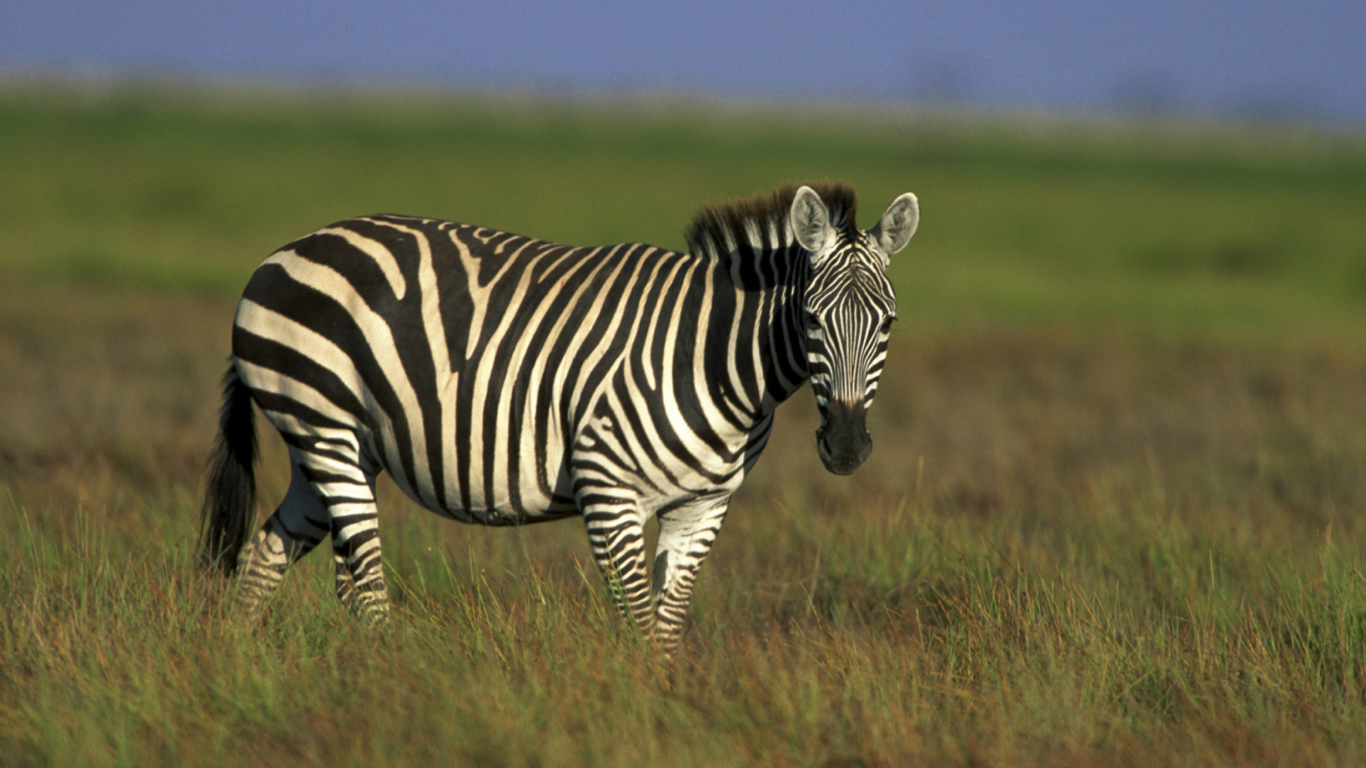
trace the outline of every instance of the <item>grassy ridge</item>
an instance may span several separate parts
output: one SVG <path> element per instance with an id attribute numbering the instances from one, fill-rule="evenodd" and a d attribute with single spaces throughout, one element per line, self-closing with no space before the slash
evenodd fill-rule
<path id="1" fill-rule="evenodd" d="M 1366 525 L 1366 367 L 1363 197 L 1366 156 L 1351 140 L 1279 135 L 883 118 L 853 125 L 833 118 L 504 102 L 169 97 L 136 92 L 90 102 L 9 93 L 0 100 L 0 515 L 0 702 L 0 765 L 360 764 L 577 765 L 1356 765 L 1366 759 Z M 662 669 L 611 611 L 576 523 L 493 531 L 443 522 L 381 485 L 386 567 L 399 609 L 390 631 L 366 633 L 331 598 L 329 563 L 312 556 L 292 573 L 261 627 L 243 627 L 224 613 L 222 585 L 203 582 L 190 566 L 199 479 L 211 436 L 234 296 L 257 261 L 280 243 L 344 215 L 388 209 L 474 221 L 582 244 L 636 239 L 676 246 L 696 205 L 806 177 L 846 177 L 864 194 L 864 225 L 899 191 L 918 192 L 925 226 L 894 268 L 902 315 L 871 422 L 876 450 L 852 481 L 824 474 L 814 453 L 810 396 L 785 405 L 769 451 L 742 490 L 703 574 L 678 664 Z M 261 474 L 263 507 L 277 502 L 287 482 L 281 444 L 267 436 Z"/>

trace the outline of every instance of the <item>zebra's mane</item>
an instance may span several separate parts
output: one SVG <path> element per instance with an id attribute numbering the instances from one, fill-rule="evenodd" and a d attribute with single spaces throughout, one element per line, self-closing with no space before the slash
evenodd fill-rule
<path id="1" fill-rule="evenodd" d="M 684 236 L 692 254 L 724 257 L 742 243 L 755 247 L 776 247 L 788 244 L 788 219 L 793 201 L 800 185 L 789 184 L 769 193 L 727 203 L 718 208 L 706 205 L 694 218 Z M 853 187 L 837 182 L 820 182 L 808 184 L 819 196 L 829 210 L 831 226 L 850 235 L 855 235 L 857 197 Z M 780 242 L 771 242 L 769 233 L 775 228 Z"/>

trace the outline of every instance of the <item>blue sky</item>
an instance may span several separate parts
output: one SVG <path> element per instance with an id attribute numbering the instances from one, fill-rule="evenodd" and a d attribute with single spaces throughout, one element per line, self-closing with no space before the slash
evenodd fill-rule
<path id="1" fill-rule="evenodd" d="M 458 3 L 429 0 L 320 2 L 183 0 L 14 0 L 0 5 L 0 72 L 337 83 L 410 83 L 479 90 L 514 88 L 569 94 L 678 94 L 781 100 L 811 99 L 892 103 L 945 102 L 997 109 L 1086 111 L 1146 107 L 1181 113 L 1276 116 L 1289 113 L 1331 122 L 1366 125 L 1366 2 L 1281 0 L 1003 2 L 749 2 L 706 0 L 691 3 L 503 1 Z"/>

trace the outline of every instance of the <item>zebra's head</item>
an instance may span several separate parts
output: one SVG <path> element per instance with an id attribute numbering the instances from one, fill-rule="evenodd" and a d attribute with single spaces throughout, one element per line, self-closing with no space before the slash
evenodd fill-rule
<path id="1" fill-rule="evenodd" d="M 810 255 L 811 277 L 806 290 L 805 309 L 808 372 L 822 418 L 816 437 L 818 453 L 829 472 L 847 476 L 860 466 L 871 454 L 872 440 L 866 429 L 865 414 L 872 403 L 883 367 L 890 328 L 896 317 L 896 295 L 885 273 L 891 256 L 904 248 L 917 228 L 919 214 L 917 198 L 909 192 L 895 199 L 872 230 L 861 231 L 852 220 L 853 209 L 838 212 L 849 221 L 832 221 L 831 211 L 815 190 L 804 186 L 794 196 L 789 219 L 796 239 Z"/>

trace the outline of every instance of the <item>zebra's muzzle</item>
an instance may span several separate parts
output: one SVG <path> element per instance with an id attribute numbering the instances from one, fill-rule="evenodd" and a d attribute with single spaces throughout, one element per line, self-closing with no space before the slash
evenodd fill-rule
<path id="1" fill-rule="evenodd" d="M 866 429 L 866 409 L 862 403 L 848 404 L 831 400 L 826 411 L 825 426 L 816 432 L 818 454 L 828 471 L 838 475 L 848 475 L 855 471 L 870 455 L 872 448 L 872 440 Z"/>

